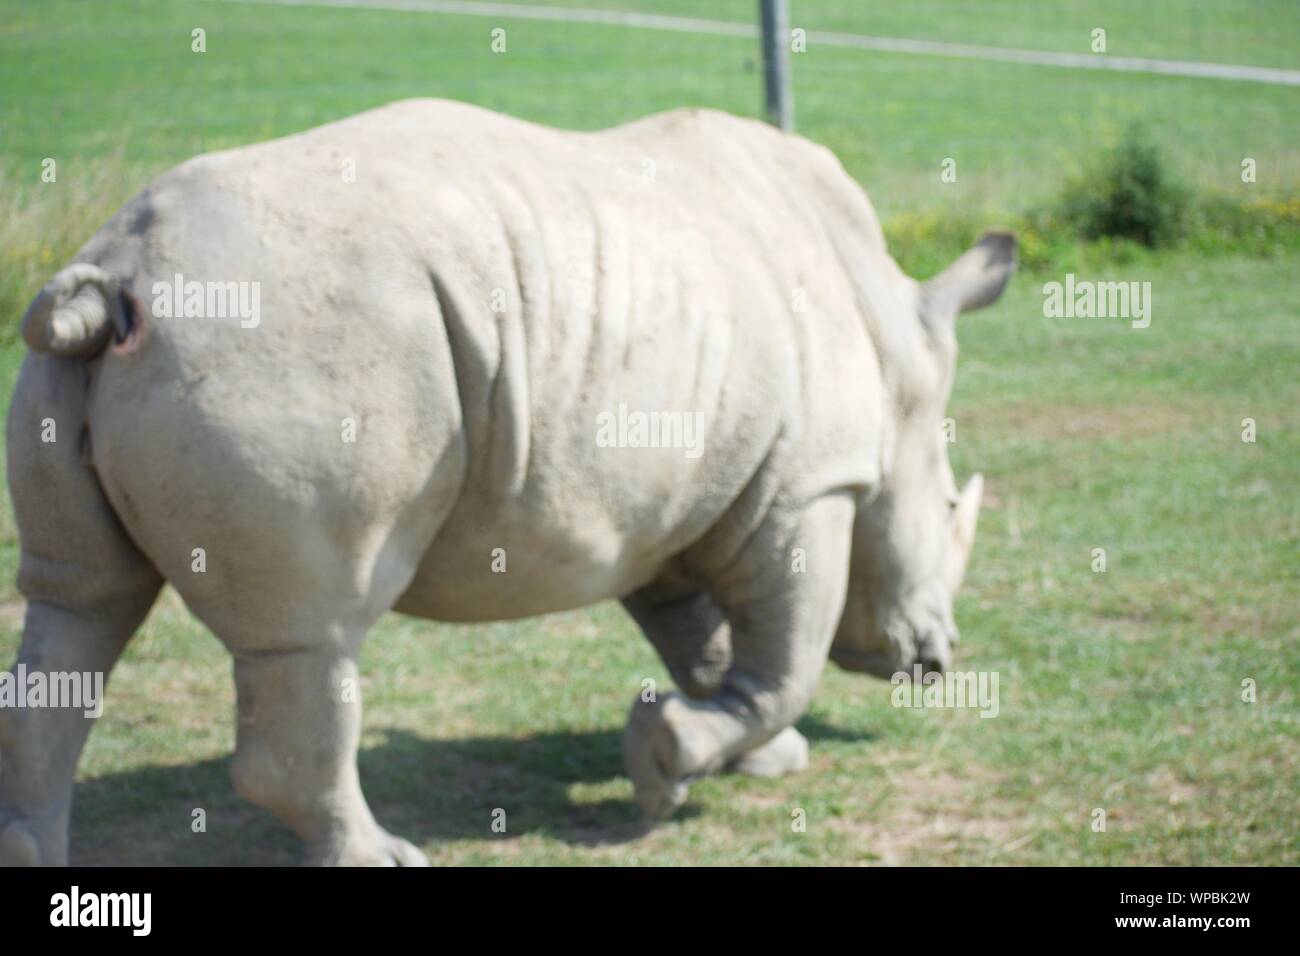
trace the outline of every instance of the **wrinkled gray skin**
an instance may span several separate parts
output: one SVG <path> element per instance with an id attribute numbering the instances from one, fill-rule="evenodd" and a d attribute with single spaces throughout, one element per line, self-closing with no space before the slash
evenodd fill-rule
<path id="1" fill-rule="evenodd" d="M 236 790 L 279 816 L 303 838 L 313 863 L 419 864 L 423 854 L 377 825 L 362 794 L 355 763 L 361 706 L 348 691 L 366 630 L 388 609 L 450 622 L 519 618 L 621 597 L 681 688 L 634 704 L 625 737 L 626 765 L 642 807 L 660 817 L 684 802 L 689 778 L 729 768 L 774 775 L 805 765 L 808 745 L 791 725 L 807 706 L 827 658 L 871 674 L 950 662 L 953 600 L 973 537 L 980 482 L 958 495 L 939 430 L 954 372 L 956 313 L 996 299 L 1014 263 L 1014 240 L 993 233 L 938 278 L 918 286 L 889 258 L 871 204 L 827 149 L 749 121 L 710 111 L 679 110 L 596 134 L 554 131 L 456 103 L 409 100 L 279 141 L 199 157 L 164 175 L 124 207 L 74 258 L 97 267 L 60 272 L 29 310 L 23 331 L 30 344 L 8 422 L 9 479 L 23 548 L 18 586 L 29 602 L 19 659 L 31 669 L 108 672 L 167 580 L 232 653 L 238 700 Z M 63 863 L 75 766 L 91 723 L 77 708 L 0 711 L 0 862 Z M 238 317 L 155 318 L 152 285 L 178 273 L 188 280 L 260 282 L 261 324 L 243 329 Z M 633 410 L 703 412 L 703 450 L 598 447 L 597 416 L 623 403 Z M 138 303 L 132 337 L 113 345 L 119 283 Z M 57 421 L 57 442 L 40 441 L 45 418 Z M 495 548 L 505 549 L 507 572 L 493 573 Z M 356 420 L 356 441 L 342 440 L 343 420 Z M 193 571 L 193 549 L 205 549 L 206 571 Z"/>

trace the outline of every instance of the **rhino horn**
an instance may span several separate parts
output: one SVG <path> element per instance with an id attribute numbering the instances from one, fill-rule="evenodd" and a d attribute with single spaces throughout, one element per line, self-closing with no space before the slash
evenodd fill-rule
<path id="1" fill-rule="evenodd" d="M 949 581 L 950 593 L 955 594 L 960 588 L 973 547 L 982 495 L 983 479 L 982 474 L 977 473 L 970 478 L 960 494 L 954 515 L 954 549 Z"/>

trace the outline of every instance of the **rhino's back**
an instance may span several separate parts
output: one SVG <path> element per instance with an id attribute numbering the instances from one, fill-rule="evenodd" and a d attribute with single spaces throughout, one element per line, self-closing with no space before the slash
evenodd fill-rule
<path id="1" fill-rule="evenodd" d="M 407 595 L 406 608 L 436 616 L 523 615 L 625 592 L 655 576 L 665 561 L 705 536 L 764 468 L 793 496 L 872 480 L 876 463 L 871 438 L 877 370 L 845 263 L 883 255 L 883 240 L 866 200 L 827 151 L 754 122 L 694 109 L 665 114 L 594 135 L 538 129 L 487 114 L 491 142 L 527 142 L 530 156 L 493 149 L 445 199 L 472 228 L 474 251 L 433 258 L 459 368 L 485 365 L 491 388 L 462 393 L 471 464 L 465 491 Z M 626 414 L 700 416 L 702 454 L 676 448 L 605 447 L 600 422 L 622 423 Z M 487 554 L 497 547 L 507 556 L 507 574 L 494 573 Z M 493 293 L 503 295 L 500 314 L 487 306 Z M 484 556 L 468 565 L 461 557 L 467 550 Z"/>
<path id="2" fill-rule="evenodd" d="M 103 390 L 183 392 L 204 418 L 265 456 L 296 456 L 285 472 L 317 471 L 354 492 L 340 496 L 348 508 L 391 508 L 415 488 L 439 487 L 437 532 L 405 601 L 409 609 L 439 617 L 508 616 L 580 604 L 634 587 L 714 524 L 761 468 L 774 469 L 805 487 L 870 481 L 875 454 L 859 437 L 873 415 L 875 369 L 848 263 L 869 270 L 884 248 L 869 204 L 826 151 L 753 122 L 706 111 L 676 111 L 596 134 L 552 130 L 454 102 L 408 100 L 285 139 L 197 158 L 165 176 L 128 206 L 80 255 L 127 275 L 141 299 L 156 279 L 254 280 L 261 286 L 261 324 L 154 318 L 151 337 L 133 361 L 104 360 Z M 702 455 L 680 448 L 609 448 L 597 441 L 600 420 L 625 413 L 702 415 Z M 378 463 L 361 482 L 336 447 L 341 419 L 352 417 Z M 491 556 L 498 547 L 508 556 L 508 574 L 493 574 Z"/>

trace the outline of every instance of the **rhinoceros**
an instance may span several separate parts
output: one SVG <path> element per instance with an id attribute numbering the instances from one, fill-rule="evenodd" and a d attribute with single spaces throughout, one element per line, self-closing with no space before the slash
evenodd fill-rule
<path id="1" fill-rule="evenodd" d="M 972 546 L 982 486 L 978 475 L 958 491 L 940 430 L 956 362 L 955 316 L 995 301 L 1015 267 L 1015 238 L 993 231 L 936 277 L 918 284 L 891 259 L 871 202 L 830 151 L 803 138 L 714 110 L 679 109 L 595 133 L 555 130 L 452 101 L 402 101 L 280 140 L 199 156 L 162 175 L 124 206 L 38 294 L 23 319 L 26 354 L 7 423 L 8 474 L 22 550 L 17 586 L 28 601 L 18 664 L 46 674 L 108 673 L 167 581 L 231 652 L 237 695 L 236 792 L 275 814 L 302 838 L 309 863 L 419 865 L 424 854 L 378 825 L 363 796 L 356 761 L 360 723 L 357 656 L 368 629 L 387 610 L 447 622 L 517 619 L 618 598 L 657 650 L 678 689 L 637 695 L 624 734 L 624 762 L 643 810 L 661 818 L 683 804 L 691 778 L 728 769 L 774 776 L 806 765 L 807 742 L 792 725 L 808 705 L 827 660 L 868 675 L 948 667 L 957 632 L 951 608 Z M 92 722 L 78 706 L 0 710 L 0 861 L 64 863 L 75 767 Z"/>

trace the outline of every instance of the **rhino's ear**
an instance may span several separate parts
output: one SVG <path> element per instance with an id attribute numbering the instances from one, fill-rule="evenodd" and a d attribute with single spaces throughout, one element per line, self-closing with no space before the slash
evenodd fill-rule
<path id="1" fill-rule="evenodd" d="M 999 298 L 1016 267 L 1017 242 L 1013 232 L 991 231 L 985 234 L 976 245 L 963 254 L 944 271 L 922 284 L 919 308 L 921 319 L 931 330 L 937 332 L 951 325 L 959 313 L 978 309 L 991 304 Z"/>

